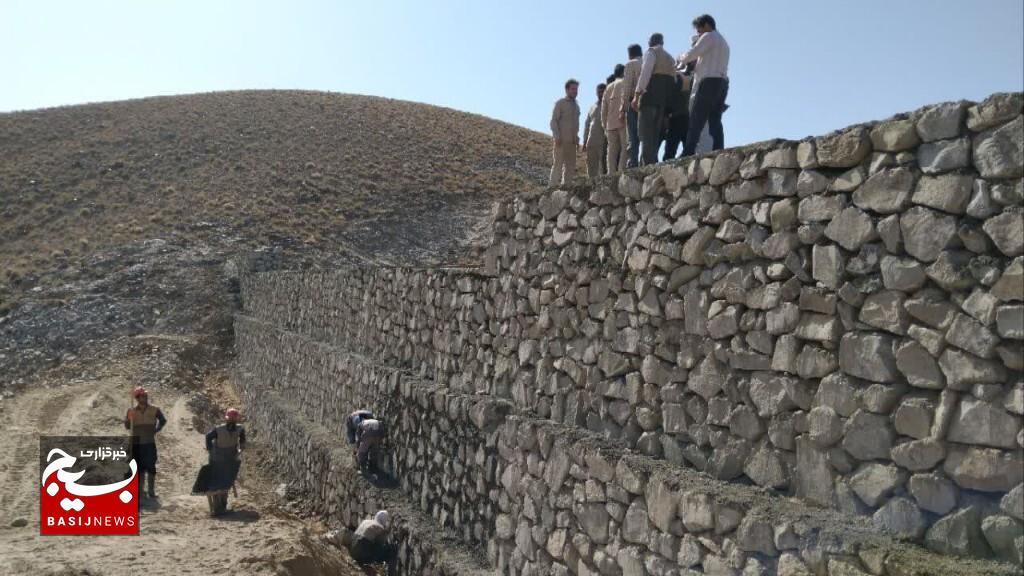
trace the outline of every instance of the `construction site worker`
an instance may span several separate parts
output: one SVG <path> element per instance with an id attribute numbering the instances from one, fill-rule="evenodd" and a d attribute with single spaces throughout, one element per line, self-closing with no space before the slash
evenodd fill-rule
<path id="1" fill-rule="evenodd" d="M 602 123 L 605 130 L 607 145 L 607 169 L 610 174 L 620 172 L 626 168 L 628 148 L 625 119 L 623 109 L 626 99 L 625 84 L 623 78 L 625 66 L 619 63 L 615 68 L 613 75 L 614 80 L 608 84 L 603 98 L 601 111 Z"/>
<path id="2" fill-rule="evenodd" d="M 386 437 L 386 430 L 383 422 L 375 418 L 369 418 L 361 421 L 357 427 L 356 438 L 356 456 L 359 467 L 371 471 L 376 468 L 376 460 L 378 447 L 383 443 Z"/>
<path id="3" fill-rule="evenodd" d="M 229 408 L 224 415 L 224 422 L 205 435 L 205 445 L 208 452 L 211 471 L 206 488 L 211 515 L 220 515 L 226 511 L 228 492 L 234 485 L 240 466 L 240 453 L 244 450 L 246 442 L 245 429 L 240 425 L 241 415 L 237 409 Z"/>
<path id="4" fill-rule="evenodd" d="M 393 551 L 388 536 L 390 519 L 387 510 L 381 510 L 376 513 L 373 518 L 366 519 L 361 522 L 354 533 L 350 547 L 350 555 L 358 564 L 372 564 L 390 561 L 393 555 Z"/>
<path id="5" fill-rule="evenodd" d="M 665 111 L 675 85 L 676 63 L 664 48 L 664 40 L 661 33 L 653 33 L 649 40 L 649 48 L 643 58 L 641 72 L 633 97 L 632 106 L 639 113 L 638 126 L 641 143 L 641 160 L 644 165 L 657 163 L 657 153 L 660 143 Z"/>
<path id="6" fill-rule="evenodd" d="M 639 44 L 633 44 L 627 47 L 628 60 L 624 67 L 623 86 L 624 100 L 622 106 L 622 111 L 625 121 L 628 139 L 627 158 L 627 167 L 634 167 L 638 165 L 640 142 L 637 111 L 632 108 L 631 103 L 641 72 L 643 51 Z"/>
<path id="7" fill-rule="evenodd" d="M 718 32 L 714 18 L 705 14 L 694 19 L 693 26 L 699 36 L 690 51 L 683 54 L 677 59 L 677 66 L 682 67 L 692 62 L 696 62 L 694 69 L 694 84 L 689 123 L 683 155 L 687 156 L 695 153 L 702 132 L 706 124 L 712 140 L 712 150 L 721 150 L 724 146 L 724 131 L 722 123 L 722 115 L 725 110 L 729 84 L 728 79 L 728 66 L 730 55 L 730 48 L 724 37 Z"/>
<path id="8" fill-rule="evenodd" d="M 147 495 L 152 499 L 156 499 L 155 487 L 156 466 L 158 457 L 155 436 L 166 424 L 167 420 L 160 409 L 149 404 L 148 393 L 144 387 L 138 386 L 133 390 L 132 395 L 137 405 L 129 409 L 124 420 L 124 427 L 129 430 L 131 435 L 132 457 L 135 461 L 138 468 L 139 488 L 140 495 Z M 145 485 L 147 493 L 143 491 L 143 477 L 146 478 Z"/>
<path id="9" fill-rule="evenodd" d="M 602 83 L 597 85 L 596 90 L 597 102 L 590 107 L 586 118 L 584 128 L 583 149 L 587 156 L 588 176 L 591 180 L 595 179 L 603 173 L 602 167 L 606 144 L 605 131 L 603 127 L 601 115 L 601 105 L 606 89 L 606 84 Z"/>
<path id="10" fill-rule="evenodd" d="M 553 163 L 550 175 L 550 185 L 555 186 L 559 184 L 571 183 L 575 176 L 576 168 L 576 153 L 579 141 L 579 122 L 580 110 L 576 100 L 579 82 L 574 79 L 568 79 L 564 85 L 565 97 L 556 101 L 553 110 L 550 125 L 553 138 Z"/>
<path id="11" fill-rule="evenodd" d="M 356 432 L 361 421 L 375 417 L 371 411 L 364 409 L 353 411 L 346 419 L 346 432 L 349 445 L 354 445 L 356 441 Z"/>

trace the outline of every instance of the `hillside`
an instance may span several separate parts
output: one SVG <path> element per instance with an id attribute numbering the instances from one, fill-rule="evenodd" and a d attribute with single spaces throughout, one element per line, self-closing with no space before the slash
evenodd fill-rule
<path id="1" fill-rule="evenodd" d="M 110 335 L 149 331 L 213 333 L 230 325 L 223 314 L 222 264 L 232 255 L 254 250 L 294 266 L 326 265 L 363 260 L 410 265 L 429 265 L 460 260 L 473 236 L 483 233 L 492 200 L 545 182 L 550 147 L 544 135 L 491 119 L 439 107 L 373 97 L 300 91 L 247 91 L 168 97 L 0 114 L 0 375 L 0 388 L 77 351 L 81 344 Z"/>

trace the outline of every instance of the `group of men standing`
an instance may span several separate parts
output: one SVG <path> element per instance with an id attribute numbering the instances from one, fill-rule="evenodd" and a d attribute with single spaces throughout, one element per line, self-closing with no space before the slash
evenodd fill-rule
<path id="1" fill-rule="evenodd" d="M 582 148 L 587 157 L 588 176 L 592 179 L 602 174 L 619 172 L 627 167 L 656 163 L 659 147 L 666 144 L 662 160 L 674 159 L 682 143 L 682 156 L 694 155 L 706 126 L 712 142 L 711 150 L 719 150 L 725 145 L 721 114 L 727 109 L 729 45 L 717 30 L 715 19 L 707 14 L 694 18 L 693 25 L 697 34 L 693 37 L 690 50 L 673 59 L 665 49 L 663 34 L 651 34 L 646 54 L 637 43 L 627 48 L 628 63 L 616 65 L 613 73 L 596 90 L 598 101 L 589 109 L 585 122 Z M 574 78 L 565 83 L 565 97 L 555 103 L 551 121 L 553 141 L 553 162 L 550 178 L 551 185 L 571 182 L 575 176 L 580 110 L 576 101 L 579 84 Z"/>

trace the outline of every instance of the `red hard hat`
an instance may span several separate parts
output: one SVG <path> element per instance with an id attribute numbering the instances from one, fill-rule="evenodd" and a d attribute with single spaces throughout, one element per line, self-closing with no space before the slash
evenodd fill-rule
<path id="1" fill-rule="evenodd" d="M 233 408 L 229 408 L 225 413 L 225 419 L 229 421 L 236 421 L 240 419 L 240 413 L 237 409 Z"/>
<path id="2" fill-rule="evenodd" d="M 137 386 L 132 393 L 133 398 L 137 398 L 144 395 L 148 396 L 148 393 L 145 388 L 141 386 Z"/>

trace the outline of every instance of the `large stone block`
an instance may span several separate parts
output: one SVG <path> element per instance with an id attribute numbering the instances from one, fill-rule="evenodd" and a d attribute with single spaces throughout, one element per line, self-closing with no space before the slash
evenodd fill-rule
<path id="1" fill-rule="evenodd" d="M 958 511 L 938 520 L 928 531 L 925 537 L 925 545 L 930 549 L 946 555 L 990 557 L 991 553 L 981 529 L 981 515 L 979 510 L 973 506 Z"/>
<path id="2" fill-rule="evenodd" d="M 964 214 L 970 199 L 974 185 L 974 179 L 971 175 L 951 174 L 944 174 L 937 176 L 925 176 L 918 181 L 912 199 L 913 203 L 937 209 L 952 214 Z"/>
<path id="3" fill-rule="evenodd" d="M 874 174 L 862 185 L 854 191 L 852 198 L 853 203 L 860 208 L 873 211 L 882 214 L 889 214 L 901 211 L 907 206 L 917 178 L 913 171 L 905 167 L 899 167 L 888 169 L 884 169 Z"/>
<path id="4" fill-rule="evenodd" d="M 911 120 L 905 119 L 880 123 L 872 129 L 870 135 L 873 146 L 876 151 L 895 152 L 912 149 L 919 144 L 920 140 L 915 128 L 915 123 Z"/>
<path id="5" fill-rule="evenodd" d="M 996 404 L 965 396 L 960 402 L 954 414 L 947 438 L 951 442 L 1011 449 L 1016 448 L 1016 436 L 1021 427 L 1022 419 L 1018 416 L 1012 415 Z"/>
<path id="6" fill-rule="evenodd" d="M 855 332 L 845 334 L 840 342 L 839 357 L 839 363 L 841 370 L 850 375 L 875 382 L 891 382 L 898 378 L 899 374 L 896 364 L 895 355 L 892 348 L 892 340 L 889 336 L 872 332 Z"/>
<path id="7" fill-rule="evenodd" d="M 877 232 L 870 216 L 856 207 L 851 206 L 846 208 L 830 221 L 825 230 L 826 236 L 848 250 L 857 251 L 864 243 L 869 242 L 877 238 Z"/>
<path id="8" fill-rule="evenodd" d="M 931 262 L 935 260 L 943 249 L 944 250 L 956 233 L 956 218 L 921 207 L 914 207 L 905 212 L 900 219 L 901 233 L 906 251 L 912 256 L 923 262 Z"/>
<path id="9" fill-rule="evenodd" d="M 952 102 L 933 106 L 925 110 L 922 115 L 918 118 L 916 126 L 918 134 L 923 142 L 927 142 L 951 138 L 956 136 L 960 133 L 964 120 L 967 104 L 963 102 Z"/>
<path id="10" fill-rule="evenodd" d="M 865 127 L 857 127 L 815 139 L 818 162 L 821 166 L 839 168 L 848 168 L 858 165 L 867 158 L 871 151 L 871 143 L 868 131 Z"/>
<path id="11" fill-rule="evenodd" d="M 1024 480 L 1024 458 L 1019 450 L 1013 451 L 1005 451 L 993 448 L 962 447 L 954 444 L 950 447 L 949 452 L 943 465 L 943 469 L 956 484 L 962 488 L 986 492 L 1006 492 Z"/>
<path id="12" fill-rule="evenodd" d="M 1012 93 L 999 93 L 991 95 L 982 102 L 970 107 L 967 111 L 967 127 L 975 133 L 1004 123 L 1020 115 L 1022 111 L 1022 103 L 1024 96 L 1019 92 Z"/>
<path id="13" fill-rule="evenodd" d="M 846 423 L 842 443 L 842 447 L 855 458 L 859 460 L 888 459 L 895 439 L 895 433 L 887 416 L 867 412 L 859 409 Z"/>
<path id="14" fill-rule="evenodd" d="M 973 149 L 974 165 L 982 177 L 995 179 L 1000 178 L 1017 178 L 1024 175 L 1024 116 L 1018 115 L 1015 120 L 997 128 L 983 132 L 975 136 Z"/>
<path id="15" fill-rule="evenodd" d="M 927 527 L 927 519 L 912 499 L 904 497 L 896 497 L 891 499 L 873 515 L 872 520 L 877 527 L 897 537 L 907 539 L 917 539 L 923 535 Z"/>
<path id="16" fill-rule="evenodd" d="M 985 232 L 1001 252 L 1007 256 L 1012 257 L 1018 256 L 1024 253 L 1024 214 L 1018 206 L 1014 208 L 1008 208 L 1000 214 L 987 219 L 982 226 Z"/>

